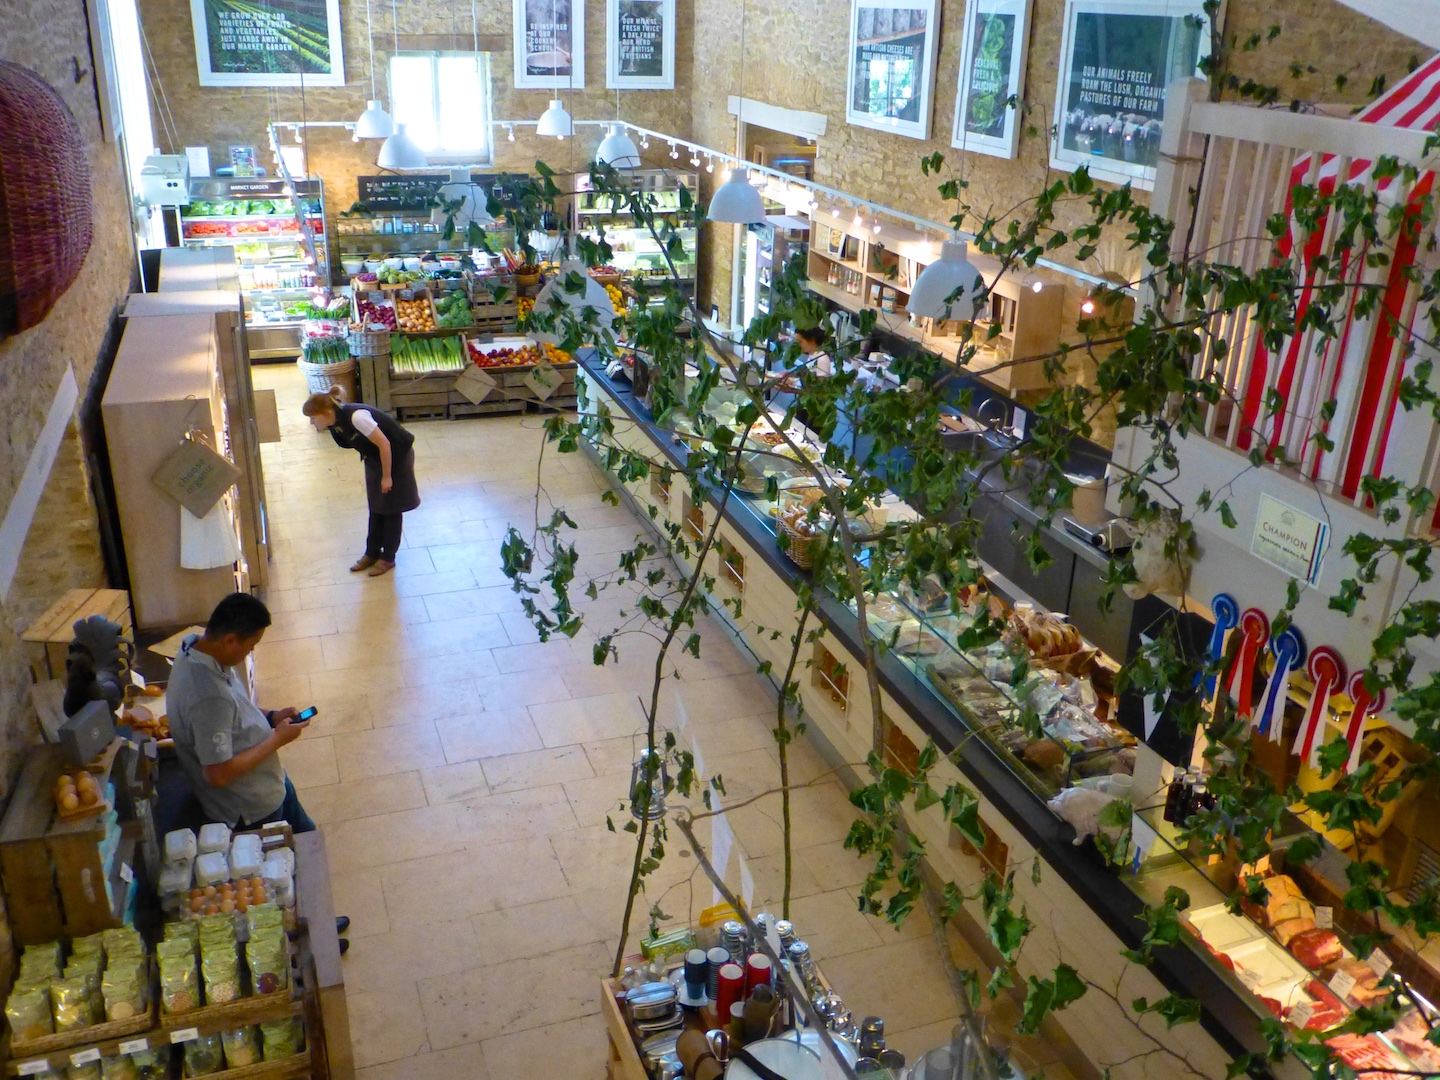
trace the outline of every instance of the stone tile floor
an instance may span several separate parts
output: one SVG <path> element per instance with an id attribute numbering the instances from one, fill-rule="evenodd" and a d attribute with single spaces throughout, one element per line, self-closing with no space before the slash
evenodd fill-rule
<path id="1" fill-rule="evenodd" d="M 606 1054 L 598 987 L 615 954 L 634 840 L 605 826 L 626 792 L 643 725 L 639 695 L 650 687 L 656 645 L 638 634 L 622 639 L 619 662 L 597 669 L 590 659 L 594 636 L 610 629 L 622 600 L 602 593 L 577 639 L 540 644 L 500 569 L 499 542 L 512 523 L 528 534 L 535 521 L 537 474 L 546 491 L 540 507 L 564 506 L 578 525 L 582 564 L 593 573 L 612 567 L 639 527 L 627 509 L 602 504 L 603 476 L 583 455 L 545 452 L 537 418 L 501 417 L 413 423 L 422 507 L 408 515 L 398 568 L 380 580 L 347 573 L 364 546 L 365 498 L 359 461 L 310 428 L 299 410 L 306 386 L 293 366 L 269 365 L 255 369 L 255 384 L 278 392 L 283 440 L 263 448 L 273 543 L 269 600 L 275 622 L 256 654 L 260 697 L 265 707 L 319 705 L 318 719 L 283 756 L 305 804 L 326 832 L 338 910 L 353 917 L 346 973 L 354 1049 L 362 1080 L 481 1080 L 526 1074 L 592 1080 L 604 1075 Z M 809 744 L 800 744 L 794 769 L 807 782 L 805 843 L 796 856 L 792 920 L 857 1016 L 881 1012 L 893 1044 L 911 1059 L 947 1040 L 956 1007 L 931 927 L 922 912 L 898 930 L 855 911 L 854 888 L 866 871 L 840 844 L 852 815 L 844 790 Z M 734 791 L 763 792 L 778 782 L 770 718 L 775 692 L 719 625 L 705 622 L 701 657 L 674 662 L 663 714 L 684 720 L 680 735 Z M 772 795 L 732 820 L 735 853 L 748 856 L 757 905 L 779 911 L 779 797 Z M 714 903 L 713 891 L 677 835 L 632 925 L 643 932 L 648 902 L 679 918 Z M 1040 1049 L 1034 1062 L 1053 1077 L 1064 1072 Z M 726 880 L 739 888 L 738 859 L 732 855 Z"/>

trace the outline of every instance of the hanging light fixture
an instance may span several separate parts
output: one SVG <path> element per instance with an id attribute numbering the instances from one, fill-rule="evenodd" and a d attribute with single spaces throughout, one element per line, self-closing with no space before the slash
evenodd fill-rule
<path id="1" fill-rule="evenodd" d="M 471 223 L 484 228 L 494 225 L 496 219 L 488 212 L 486 194 L 484 188 L 472 182 L 470 168 L 455 168 L 450 170 L 449 180 L 438 189 L 437 196 L 449 204 L 458 201 L 462 204 L 454 211 L 454 221 L 457 232 L 463 232 Z M 443 207 L 432 208 L 432 223 L 442 227 L 448 215 Z"/>
<path id="2" fill-rule="evenodd" d="M 408 136 L 405 124 L 396 124 L 394 133 L 387 138 L 382 145 L 377 158 L 377 164 L 381 169 L 398 170 L 413 170 L 427 168 L 429 164 L 425 151 Z"/>
<path id="3" fill-rule="evenodd" d="M 706 216 L 711 222 L 742 224 L 757 224 L 765 222 L 766 214 L 763 200 L 759 192 L 749 181 L 748 171 L 737 167 L 731 171 L 730 177 L 715 191 Z"/>
<path id="4" fill-rule="evenodd" d="M 708 221 L 748 225 L 764 223 L 766 216 L 763 198 L 749 180 L 748 172 L 737 160 L 735 168 L 729 170 L 726 180 L 715 192 L 707 212 Z M 746 20 L 749 4 L 742 2 L 742 16 L 739 57 L 740 61 L 739 90 L 740 113 L 744 114 L 744 69 Z"/>
<path id="5" fill-rule="evenodd" d="M 923 269 L 915 281 L 906 310 L 912 315 L 932 319 L 966 321 L 973 320 L 976 308 L 974 290 L 980 279 L 980 272 L 967 259 L 968 244 L 956 237 L 944 242 L 940 259 Z"/>
<path id="6" fill-rule="evenodd" d="M 366 0 L 366 23 L 370 54 L 370 66 L 371 94 L 365 110 L 357 120 L 354 133 L 356 139 L 388 138 L 394 131 L 392 117 L 382 107 L 376 93 L 373 35 L 370 0 Z"/>
<path id="7" fill-rule="evenodd" d="M 653 822 L 662 818 L 665 813 L 666 792 L 669 786 L 668 772 L 662 755 L 645 748 L 632 766 L 631 795 L 631 814 L 636 820 Z"/>
<path id="8" fill-rule="evenodd" d="M 573 121 L 560 99 L 550 99 L 548 107 L 537 123 L 536 132 L 538 136 L 562 139 L 573 134 Z"/>
<path id="9" fill-rule="evenodd" d="M 634 169 L 640 167 L 641 163 L 639 152 L 634 142 L 625 132 L 621 124 L 617 123 L 610 126 L 607 134 L 598 147 L 596 157 L 598 161 L 618 169 Z"/>
<path id="10" fill-rule="evenodd" d="M 577 318 L 587 321 L 592 313 L 598 329 L 608 330 L 613 323 L 615 316 L 614 306 L 606 289 L 591 276 L 581 260 L 571 258 L 562 263 L 558 272 L 543 287 L 536 299 L 534 312 L 560 314 L 564 308 Z M 537 341 L 546 344 L 559 345 L 565 334 L 552 331 L 532 331 L 530 336 Z"/>

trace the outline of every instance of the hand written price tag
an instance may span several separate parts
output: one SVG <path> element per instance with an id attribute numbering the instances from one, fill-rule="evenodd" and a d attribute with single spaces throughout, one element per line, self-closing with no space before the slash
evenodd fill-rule
<path id="1" fill-rule="evenodd" d="M 1383 950 L 1377 948 L 1371 952 L 1366 961 L 1369 966 L 1379 977 L 1383 978 L 1392 967 L 1393 961 Z"/>
<path id="2" fill-rule="evenodd" d="M 1304 1029 L 1313 1016 L 1313 1004 L 1308 1001 L 1303 1001 L 1289 1010 L 1287 1017 L 1288 1022 L 1297 1029 Z"/>
<path id="3" fill-rule="evenodd" d="M 118 1047 L 119 1054 L 124 1055 L 129 1055 L 146 1052 L 149 1048 L 148 1039 L 142 1038 L 137 1039 L 121 1042 Z"/>
<path id="4" fill-rule="evenodd" d="M 1240 981 L 1249 989 L 1253 991 L 1257 990 L 1261 984 L 1261 977 L 1256 973 L 1247 969 L 1237 969 L 1236 974 Z"/>
<path id="5" fill-rule="evenodd" d="M 1329 983 L 1330 988 L 1341 1000 L 1346 998 L 1355 985 L 1355 978 L 1348 973 L 1342 971 L 1336 973 Z"/>
<path id="6" fill-rule="evenodd" d="M 101 1057 L 100 1050 L 96 1047 L 90 1048 L 72 1053 L 70 1057 L 71 1064 L 76 1067 L 79 1067 L 89 1063 L 99 1061 Z"/>
<path id="7" fill-rule="evenodd" d="M 170 1040 L 172 1044 L 179 1044 L 197 1040 L 199 1036 L 198 1028 L 193 1028 L 178 1029 L 170 1033 Z"/>
<path id="8" fill-rule="evenodd" d="M 40 1075 L 50 1072 L 50 1065 L 48 1059 L 35 1059 L 19 1063 L 16 1067 L 17 1073 L 22 1076 L 31 1076 Z"/>
<path id="9" fill-rule="evenodd" d="M 471 365 L 456 379 L 454 390 L 475 405 L 480 404 L 498 385 L 495 379 L 478 366 Z"/>
<path id="10" fill-rule="evenodd" d="M 1314 919 L 1317 929 L 1330 929 L 1333 925 L 1333 908 L 1326 906 L 1317 906 L 1314 910 Z"/>

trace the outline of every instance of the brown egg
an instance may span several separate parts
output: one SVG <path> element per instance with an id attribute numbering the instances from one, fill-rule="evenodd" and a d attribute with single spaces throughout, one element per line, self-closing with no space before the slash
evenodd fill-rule
<path id="1" fill-rule="evenodd" d="M 232 896 L 235 891 L 234 885 L 230 882 L 225 882 L 220 887 L 220 894 L 223 896 Z"/>
<path id="2" fill-rule="evenodd" d="M 255 876 L 250 879 L 250 885 L 252 890 L 263 889 L 264 885 L 264 879 L 260 876 Z"/>
<path id="3" fill-rule="evenodd" d="M 223 900 L 219 906 L 219 912 L 225 914 L 232 914 L 235 910 L 235 905 L 233 899 L 227 898 Z"/>
<path id="4" fill-rule="evenodd" d="M 209 885 L 203 888 L 203 895 L 208 898 L 212 899 L 218 896 L 218 889 L 213 885 Z"/>
<path id="5" fill-rule="evenodd" d="M 78 810 L 80 806 L 80 800 L 76 794 L 67 790 L 59 796 L 59 805 L 62 811 L 67 812 L 73 812 Z"/>
<path id="6" fill-rule="evenodd" d="M 240 913 L 245 913 L 251 905 L 248 896 L 242 895 L 236 902 L 234 906 L 235 910 Z"/>
<path id="7" fill-rule="evenodd" d="M 203 890 L 199 888 L 191 888 L 189 895 L 191 899 L 201 898 L 204 894 Z"/>
<path id="8" fill-rule="evenodd" d="M 191 899 L 190 904 L 190 911 L 198 913 L 204 908 L 204 898 L 198 896 Z"/>
<path id="9" fill-rule="evenodd" d="M 263 887 L 254 891 L 252 895 L 254 905 L 261 905 L 267 902 L 266 890 Z"/>

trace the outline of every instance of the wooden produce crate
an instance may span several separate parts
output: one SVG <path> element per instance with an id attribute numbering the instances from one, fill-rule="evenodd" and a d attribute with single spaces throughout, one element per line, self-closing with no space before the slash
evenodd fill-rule
<path id="1" fill-rule="evenodd" d="M 601 1010 L 605 1020 L 608 1043 L 607 1068 L 607 1080 L 648 1080 L 648 1075 L 620 1005 L 616 998 L 616 982 L 609 979 L 600 979 Z"/>
<path id="2" fill-rule="evenodd" d="M 407 287 L 392 294 L 396 304 L 398 317 L 399 311 L 399 301 L 422 304 L 432 322 L 436 319 L 436 315 L 433 304 L 433 296 L 429 289 Z M 412 328 L 408 329 L 403 326 L 399 326 L 399 332 L 412 336 L 429 336 L 437 332 L 436 330 L 425 331 Z"/>
<path id="3" fill-rule="evenodd" d="M 7 1049 L 11 1075 L 19 1074 L 22 1064 L 38 1070 L 37 1061 L 43 1060 L 48 1067 L 61 1070 L 86 1048 L 98 1048 L 103 1056 L 112 1056 L 119 1053 L 119 1044 L 155 1027 L 158 1009 L 154 989 L 154 980 L 152 971 L 150 1008 L 133 1018 L 112 1021 L 77 1030 L 24 1041 L 12 1038 Z"/>
<path id="4" fill-rule="evenodd" d="M 0 824 L 0 872 L 15 943 L 21 945 L 37 944 L 63 937 L 80 937 L 121 925 L 142 825 L 135 820 L 123 821 L 120 840 L 108 868 L 102 861 L 100 847 L 105 838 L 104 816 L 60 821 L 54 802 L 54 782 L 67 766 L 61 747 L 46 743 L 29 750 L 15 792 Z M 121 768 L 107 768 L 96 778 L 103 793 L 113 774 L 117 788 L 117 804 L 127 802 L 120 792 L 134 783 L 135 754 L 124 752 L 110 759 Z"/>
<path id="5" fill-rule="evenodd" d="M 32 674 L 37 682 L 49 679 L 64 679 L 66 654 L 74 636 L 73 625 L 76 621 L 98 614 L 121 626 L 127 639 L 133 641 L 133 624 L 128 593 L 121 590 L 82 588 L 67 591 L 21 635 L 31 653 Z"/>
<path id="6" fill-rule="evenodd" d="M 355 357 L 358 371 L 361 401 L 387 412 L 393 407 L 390 396 L 390 354 L 387 352 L 379 355 Z"/>

